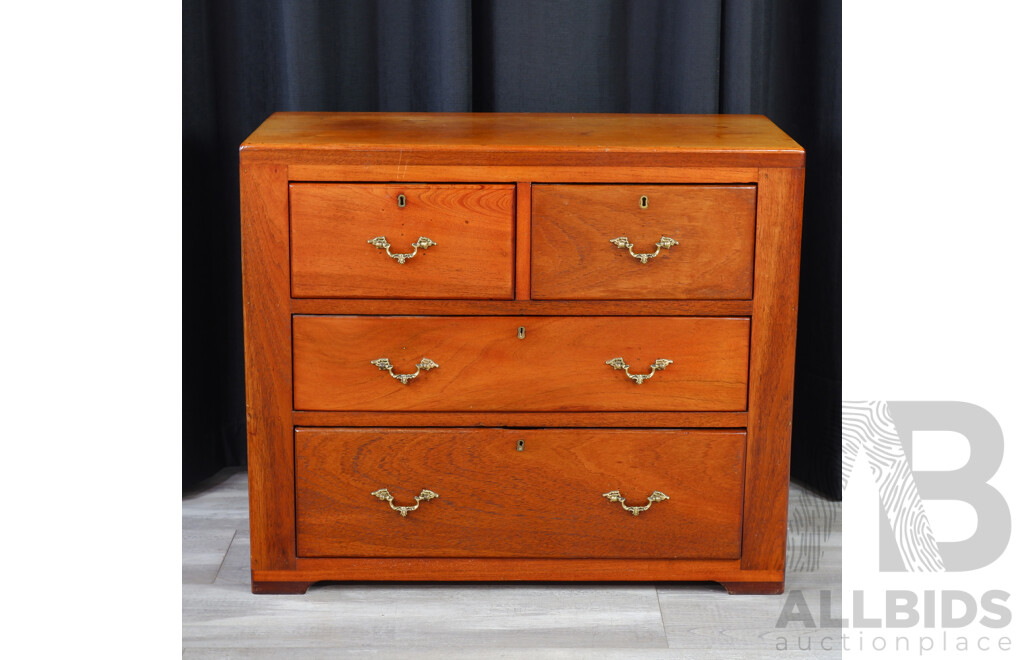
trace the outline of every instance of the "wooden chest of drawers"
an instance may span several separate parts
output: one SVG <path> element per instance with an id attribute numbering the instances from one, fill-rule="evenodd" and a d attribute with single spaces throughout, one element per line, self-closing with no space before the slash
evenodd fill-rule
<path id="1" fill-rule="evenodd" d="M 278 113 L 242 144 L 240 163 L 253 592 L 300 593 L 319 580 L 707 580 L 722 582 L 731 593 L 778 593 L 784 582 L 789 456 L 804 150 L 763 116 Z"/>

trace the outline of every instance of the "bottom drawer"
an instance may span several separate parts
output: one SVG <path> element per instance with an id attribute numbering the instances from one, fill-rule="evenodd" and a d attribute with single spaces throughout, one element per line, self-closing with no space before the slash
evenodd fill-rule
<path id="1" fill-rule="evenodd" d="M 732 430 L 482 429 L 332 429 L 300 428 L 295 430 L 297 548 L 301 557 L 553 557 L 598 558 L 739 558 L 740 550 L 745 432 Z M 403 516 L 391 507 L 413 506 L 424 488 L 437 494 Z M 624 506 L 651 506 L 634 516 Z M 648 501 L 654 490 L 667 495 L 668 499 Z M 619 490 L 626 503 L 606 497 Z"/>

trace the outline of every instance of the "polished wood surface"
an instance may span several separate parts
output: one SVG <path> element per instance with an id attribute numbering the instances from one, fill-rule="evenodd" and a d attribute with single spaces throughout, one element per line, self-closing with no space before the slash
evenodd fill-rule
<path id="1" fill-rule="evenodd" d="M 296 297 L 383 298 L 471 298 L 510 299 L 513 295 L 513 246 L 515 187 L 508 185 L 378 184 L 304 184 L 290 185 L 292 295 Z M 421 250 L 401 264 L 368 242 L 369 238 L 385 236 L 394 254 L 412 254 L 412 244 L 424 235 L 437 244 Z M 404 196 L 405 206 L 399 206 L 399 195 Z"/>
<path id="2" fill-rule="evenodd" d="M 675 428 L 741 428 L 747 425 L 747 414 L 743 412 L 523 412 L 429 412 L 417 411 L 379 412 L 295 411 L 292 416 L 295 424 L 301 426 L 352 426 L 356 427 L 389 426 L 399 427 L 452 426 L 574 427 Z"/>
<path id="3" fill-rule="evenodd" d="M 433 429 L 298 429 L 295 433 L 298 555 L 310 557 L 433 557 L 738 558 L 740 545 L 744 432 L 736 431 Z M 398 505 L 410 505 L 424 487 L 440 495 L 403 517 L 370 493 L 387 487 Z M 657 489 L 670 497 L 636 516 L 601 495 L 620 490 L 630 506 L 647 504 L 646 497 Z"/>
<path id="4" fill-rule="evenodd" d="M 763 570 L 783 570 L 786 560 L 786 522 L 792 418 L 804 172 L 802 168 L 763 170 L 758 187 L 758 218 L 754 297 L 755 308 L 751 323 L 749 442 L 747 457 L 748 473 L 745 506 L 743 568 Z"/>
<path id="5" fill-rule="evenodd" d="M 607 164 L 583 165 L 573 158 L 556 165 L 530 165 L 514 162 L 498 165 L 484 160 L 471 166 L 457 160 L 443 164 L 417 164 L 385 162 L 394 158 L 387 152 L 361 152 L 362 159 L 357 162 L 336 162 L 339 158 L 289 150 L 250 151 L 246 155 L 256 161 L 267 160 L 286 161 L 290 180 L 312 182 L 363 181 L 454 182 L 511 182 L 606 183 L 747 184 L 757 183 L 758 167 L 680 166 L 678 162 L 662 159 L 655 163 L 648 162 L 653 155 L 644 156 L 647 161 L 613 167 Z"/>
<path id="6" fill-rule="evenodd" d="M 537 299 L 750 299 L 752 290 L 756 188 L 748 186 L 581 185 L 535 185 L 532 192 L 532 298 Z M 645 264 L 609 241 L 617 237 L 628 237 L 635 253 L 655 253 L 656 245 L 663 235 L 675 239 L 679 244 L 662 250 Z M 641 208 L 641 197 L 648 203 Z"/>
<path id="7" fill-rule="evenodd" d="M 750 300 L 640 301 L 553 301 L 520 300 L 508 301 L 483 300 L 361 300 L 314 299 L 292 299 L 291 310 L 294 314 L 412 315 L 550 315 L 555 316 L 578 315 L 653 316 L 750 316 L 754 306 Z"/>
<path id="8" fill-rule="evenodd" d="M 294 401 L 296 410 L 554 411 L 745 411 L 749 326 L 746 318 L 608 317 L 357 317 L 295 316 L 294 321 Z M 398 373 L 413 373 L 418 362 L 425 357 L 440 365 L 405 385 L 371 364 L 372 359 L 388 358 Z M 625 359 L 633 374 L 647 374 L 656 359 L 671 359 L 673 363 L 639 386 L 605 362 L 619 356 Z M 518 327 L 525 328 L 525 339 L 517 339 Z"/>
<path id="9" fill-rule="evenodd" d="M 250 478 L 250 531 L 252 538 L 252 564 L 254 570 L 285 569 L 294 566 L 295 555 L 293 502 L 279 494 L 293 491 L 293 470 L 280 470 L 279 465 L 293 465 L 291 405 L 291 323 L 286 313 L 289 295 L 287 261 L 288 241 L 288 203 L 286 169 L 282 166 L 246 163 L 243 158 L 240 169 L 243 307 L 248 465 Z"/>
<path id="10" fill-rule="evenodd" d="M 516 301 L 528 301 L 530 297 L 530 264 L 531 242 L 531 207 L 532 185 L 528 182 L 521 182 L 516 184 L 516 276 Z"/>
<path id="11" fill-rule="evenodd" d="M 299 150 L 307 163 L 318 154 L 324 158 L 370 153 L 395 155 L 411 165 L 426 161 L 436 163 L 447 153 L 465 160 L 475 154 L 484 162 L 497 163 L 513 159 L 537 164 L 549 160 L 579 163 L 582 156 L 595 155 L 603 162 L 611 154 L 639 154 L 657 159 L 671 159 L 677 166 L 713 163 L 719 166 L 803 166 L 804 150 L 770 121 L 761 115 L 655 115 L 484 113 L 281 113 L 272 114 L 242 145 L 243 152 Z"/>
<path id="12" fill-rule="evenodd" d="M 804 151 L 763 116 L 278 113 L 243 143 L 240 153 L 253 589 L 262 593 L 301 592 L 310 582 L 329 580 L 718 580 L 734 591 L 767 593 L 778 589 L 786 572 L 786 507 Z M 297 548 L 295 427 L 318 433 L 343 426 L 359 446 L 345 455 L 361 466 L 387 463 L 369 448 L 378 434 L 527 433 L 580 438 L 621 432 L 663 438 L 654 452 L 676 452 L 673 440 L 711 432 L 732 434 L 742 451 L 736 535 L 713 535 L 740 545 L 725 559 L 710 558 L 714 543 L 688 557 L 482 556 L 495 548 L 474 536 L 478 556 L 300 556 Z M 476 249 L 464 259 L 475 264 L 458 277 L 441 266 L 444 246 L 455 244 L 405 223 L 411 215 L 389 205 L 398 188 L 448 192 L 447 207 L 465 210 L 462 235 L 483 226 L 503 249 L 495 260 Z M 420 460 L 392 466 L 408 474 L 447 461 L 446 488 L 492 477 L 472 472 L 468 457 L 498 456 L 487 443 L 431 442 Z M 303 191 L 373 191 L 359 206 L 361 217 L 382 217 L 398 230 L 371 231 L 356 241 L 386 269 L 367 269 L 353 262 L 338 229 L 363 231 L 357 223 L 336 222 L 353 209 L 350 200 L 324 198 L 304 207 Z M 534 486 L 526 500 L 538 505 L 570 480 L 563 468 L 584 455 L 567 450 L 520 478 Z M 666 220 L 690 224 L 690 254 L 685 239 L 644 266 L 606 241 L 627 235 L 637 251 L 652 251 Z M 400 266 L 364 241 L 384 234 L 397 252 L 423 234 L 439 243 Z M 639 387 L 604 362 L 620 356 L 640 374 L 658 357 L 676 361 Z M 410 373 L 427 356 L 441 365 L 404 386 L 368 362 L 381 357 L 392 359 L 396 373 Z M 501 193 L 501 218 L 476 223 L 490 211 L 453 193 L 458 189 Z M 700 474 L 701 458 L 673 455 L 641 468 Z M 337 461 L 307 472 L 330 499 L 342 496 L 325 483 L 346 476 Z M 452 505 L 444 493 L 405 520 L 374 499 L 397 523 Z M 621 204 L 615 194 L 648 190 L 649 209 Z M 686 201 L 648 225 L 667 192 Z M 384 532 L 370 523 L 356 526 L 342 542 Z M 600 474 L 609 459 L 604 455 L 579 474 Z M 524 514 L 516 544 L 530 545 Z M 314 544 L 333 538 L 329 532 L 302 537 Z M 617 229 L 597 242 L 586 237 L 612 227 Z M 667 529 L 668 546 L 688 547 Z M 327 528 L 333 525 L 326 508 L 318 515 Z"/>

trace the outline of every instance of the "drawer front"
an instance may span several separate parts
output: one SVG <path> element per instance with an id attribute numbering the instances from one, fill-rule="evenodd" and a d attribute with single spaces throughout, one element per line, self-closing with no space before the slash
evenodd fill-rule
<path id="1" fill-rule="evenodd" d="M 380 184 L 330 184 L 298 183 L 290 185 L 292 296 L 297 297 L 371 298 L 508 299 L 513 297 L 513 271 L 514 185 Z M 410 255 L 422 236 L 434 244 L 415 248 L 415 256 L 395 260 L 386 253 Z M 367 242 L 382 236 L 391 247 L 383 248 L 384 241 Z"/>
<path id="2" fill-rule="evenodd" d="M 756 188 L 751 186 L 649 185 L 534 185 L 532 191 L 532 297 L 538 299 L 751 299 L 755 226 Z M 627 239 L 632 248 L 611 242 L 619 237 Z M 643 261 L 629 252 L 639 255 L 658 254 Z M 656 247 L 667 236 L 666 247 Z"/>
<path id="3" fill-rule="evenodd" d="M 741 411 L 746 410 L 749 320 L 745 318 L 641 317 L 430 317 L 293 316 L 294 353 L 293 358 L 294 406 L 299 411 Z M 404 385 L 394 375 L 414 374 L 424 357 L 438 366 L 422 370 Z M 672 360 L 661 370 L 651 369 L 657 360 Z M 608 365 L 619 357 L 629 370 Z M 635 375 L 644 381 L 638 384 L 628 376 Z M 520 326 L 525 337 L 517 338 Z"/>
<path id="4" fill-rule="evenodd" d="M 295 430 L 297 554 L 307 557 L 513 557 L 638 558 L 739 558 L 745 433 L 738 431 L 565 430 L 463 429 L 299 429 Z M 635 516 L 605 495 L 615 490 L 625 498 L 625 506 L 651 506 Z M 403 516 L 391 507 L 413 506 L 424 488 L 437 494 Z M 391 503 L 372 494 L 387 488 Z M 669 499 L 648 501 L 655 490 Z"/>

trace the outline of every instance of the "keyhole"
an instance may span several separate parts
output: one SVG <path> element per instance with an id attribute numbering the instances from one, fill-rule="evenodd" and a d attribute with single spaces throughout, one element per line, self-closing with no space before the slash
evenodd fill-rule
<path id="1" fill-rule="evenodd" d="M 404 208 L 406 205 L 406 196 L 403 194 L 399 194 L 397 200 L 399 208 Z"/>
<path id="2" fill-rule="evenodd" d="M 639 205 L 641 209 L 644 209 L 648 208 L 648 197 L 646 196 L 641 196 L 640 200 Z"/>
<path id="3" fill-rule="evenodd" d="M 517 441 L 517 451 L 524 451 L 525 444 L 525 440 L 521 439 Z"/>
<path id="4" fill-rule="evenodd" d="M 517 334 L 518 339 L 524 339 L 525 337 L 525 327 L 520 326 L 518 329 Z"/>

